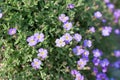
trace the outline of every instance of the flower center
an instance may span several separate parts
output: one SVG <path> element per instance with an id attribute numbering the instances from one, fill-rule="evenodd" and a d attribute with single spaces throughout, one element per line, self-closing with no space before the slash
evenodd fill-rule
<path id="1" fill-rule="evenodd" d="M 35 65 L 38 65 L 38 62 L 35 62 Z"/>
<path id="2" fill-rule="evenodd" d="M 44 53 L 42 50 L 41 54 L 43 55 Z"/>
<path id="3" fill-rule="evenodd" d="M 33 39 L 29 41 L 32 43 L 35 41 Z"/>

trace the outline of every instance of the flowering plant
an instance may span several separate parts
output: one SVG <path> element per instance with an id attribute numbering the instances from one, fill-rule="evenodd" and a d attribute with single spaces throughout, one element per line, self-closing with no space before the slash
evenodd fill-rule
<path id="1" fill-rule="evenodd" d="M 113 34 L 120 34 L 119 29 L 115 29 L 114 26 L 119 25 L 120 11 L 115 9 L 113 5 L 107 0 L 102 1 L 96 0 L 79 0 L 75 1 L 71 0 L 23 0 L 19 1 L 15 0 L 1 0 L 0 3 L 1 8 L 0 15 L 0 41 L 0 69 L 1 67 L 0 74 L 0 78 L 5 79 L 10 79 L 17 80 L 15 79 L 26 80 L 32 79 L 39 80 L 110 80 L 111 78 L 109 71 L 109 69 L 111 66 L 111 58 L 116 57 L 120 57 L 120 50 L 114 50 L 119 48 L 115 47 L 117 44 L 114 38 Z M 117 62 L 112 65 L 117 65 L 118 69 L 120 66 L 120 61 Z"/>

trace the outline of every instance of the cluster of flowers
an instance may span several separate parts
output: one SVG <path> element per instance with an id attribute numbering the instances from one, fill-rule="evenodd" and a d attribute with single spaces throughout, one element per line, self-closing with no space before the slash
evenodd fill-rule
<path id="1" fill-rule="evenodd" d="M 75 76 L 75 80 L 84 80 L 84 76 L 79 73 L 79 71 L 75 70 L 71 70 L 71 74 L 74 78 Z"/>
<path id="2" fill-rule="evenodd" d="M 102 60 L 100 60 L 101 55 L 103 54 L 101 50 L 97 49 L 96 49 L 92 51 L 93 53 L 93 57 L 94 55 L 93 61 L 92 61 L 94 65 L 93 70 L 94 75 L 96 76 L 97 80 L 101 79 L 108 80 L 108 77 L 107 76 L 103 76 L 99 77 L 99 75 L 107 75 L 105 74 L 107 71 L 108 67 L 110 63 L 108 59 L 106 58 Z M 101 70 L 100 72 L 98 71 Z M 100 70 L 100 68 L 101 68 L 101 69 Z M 101 73 L 101 71 L 102 71 L 102 72 Z"/>
<path id="3" fill-rule="evenodd" d="M 81 35 L 77 33 L 73 35 L 73 36 L 68 33 L 66 33 L 61 37 L 59 38 L 61 39 L 56 39 L 56 41 L 55 42 L 57 47 L 64 47 L 65 45 L 70 43 L 73 39 L 77 41 L 78 42 L 80 42 L 82 38 L 82 36 Z"/>
<path id="4" fill-rule="evenodd" d="M 47 58 L 48 52 L 46 49 L 43 48 L 41 48 L 38 50 L 38 53 L 37 56 L 38 56 L 38 58 L 34 58 L 33 61 L 31 64 L 34 69 L 40 69 L 40 65 L 42 64 L 41 60 L 43 60 Z M 35 46 L 38 42 L 43 42 L 44 41 L 44 34 L 42 33 L 39 34 L 39 33 L 36 33 L 34 35 L 27 38 L 27 39 L 29 46 Z M 8 32 L 9 35 L 14 35 L 16 33 L 17 30 L 16 30 L 16 28 L 10 28 Z M 38 60 L 41 59 L 41 60 Z M 39 59 L 38 59 L 39 58 Z"/>
<path id="5" fill-rule="evenodd" d="M 112 27 L 108 26 L 103 26 L 102 29 L 101 34 L 102 32 L 102 36 L 109 36 L 112 31 Z M 102 13 L 99 11 L 98 11 L 94 13 L 94 17 L 100 19 L 101 19 L 103 20 L 101 21 L 106 22 L 106 20 L 105 19 L 102 19 L 102 17 Z"/>
<path id="6" fill-rule="evenodd" d="M 115 9 L 115 8 L 114 4 L 109 1 L 111 0 L 104 0 L 104 1 L 106 5 L 110 11 L 110 13 L 111 11 L 114 17 L 114 22 L 117 23 L 119 22 L 120 18 L 120 9 Z M 115 29 L 114 32 L 116 34 L 120 34 L 120 29 Z"/>
<path id="7" fill-rule="evenodd" d="M 97 49 L 95 49 L 92 51 L 93 55 L 93 59 L 92 61 L 94 65 L 93 70 L 94 75 L 96 76 L 96 80 L 104 80 L 102 79 L 106 80 L 110 80 L 109 79 L 106 74 L 108 67 L 110 63 L 108 59 L 106 58 L 101 60 L 100 57 L 101 59 L 102 54 L 103 54 L 101 50 Z M 84 42 L 82 46 L 77 46 L 72 50 L 75 55 L 80 56 L 82 55 L 82 59 L 81 57 L 77 62 L 77 66 L 79 70 L 84 69 L 87 64 L 88 61 L 89 63 L 89 54 L 90 54 L 88 50 L 84 48 L 86 48 L 86 47 L 90 48 L 92 45 L 92 41 L 90 40 L 84 40 Z M 106 26 L 102 27 L 102 32 L 101 30 L 102 36 L 109 36 L 112 31 L 112 28 L 109 26 Z M 71 74 L 75 77 L 75 80 L 80 80 L 78 79 L 83 80 L 84 80 L 84 76 L 80 74 L 77 70 L 71 70 Z M 94 14 L 94 17 L 100 19 L 104 20 L 105 23 L 107 21 L 104 19 L 102 19 L 102 13 L 98 11 L 97 10 Z M 93 26 L 89 28 L 89 30 L 91 33 L 95 33 L 95 29 Z"/>
<path id="8" fill-rule="evenodd" d="M 98 77 L 98 76 L 103 74 L 106 75 L 105 72 L 107 72 L 107 70 L 109 63 L 108 59 L 104 58 L 106 59 L 100 60 L 100 58 L 102 55 L 103 54 L 101 50 L 97 49 L 94 49 L 92 52 L 94 57 L 92 63 L 93 61 L 93 63 L 95 67 L 94 66 L 93 71 L 97 79 L 100 79 L 101 77 Z M 89 51 L 85 49 L 84 49 L 80 46 L 75 46 L 77 47 L 73 48 L 73 53 L 78 56 L 82 55 L 82 59 L 81 57 L 77 62 L 77 65 L 79 70 L 84 69 L 87 64 L 87 63 L 89 60 Z M 102 67 L 100 68 L 102 68 L 102 72 L 100 73 L 98 72 L 98 68 Z M 103 79 L 107 80 L 107 78 L 109 77 L 106 76 L 102 77 L 102 80 Z"/>
<path id="9" fill-rule="evenodd" d="M 35 46 L 37 43 L 45 41 L 44 40 L 44 34 L 42 33 L 35 33 L 35 34 L 27 38 L 28 45 L 31 46 Z"/>
<path id="10" fill-rule="evenodd" d="M 41 60 L 43 60 L 47 58 L 48 51 L 45 49 L 44 48 L 41 48 L 38 50 L 38 53 L 37 56 L 38 56 L 38 58 L 34 58 L 33 61 L 31 64 L 34 69 L 40 69 L 40 66 L 42 64 Z M 43 33 L 36 33 L 33 35 L 27 38 L 27 41 L 29 46 L 35 46 L 37 43 L 42 42 L 44 41 L 44 34 Z M 38 58 L 40 58 L 38 59 Z M 39 60 L 40 59 L 40 60 Z"/>
<path id="11" fill-rule="evenodd" d="M 116 61 L 112 64 L 110 65 L 115 68 L 120 69 L 120 59 L 119 61 L 120 55 L 120 50 L 115 50 L 114 52 L 114 56 L 119 60 Z"/>
<path id="12" fill-rule="evenodd" d="M 38 50 L 38 54 L 37 54 L 38 58 L 34 58 L 33 61 L 31 64 L 34 69 L 40 69 L 41 64 L 43 63 L 40 61 L 43 60 L 47 58 L 47 55 L 48 55 L 48 51 L 45 49 L 44 48 L 41 48 Z M 40 58 L 38 59 L 38 58 Z M 39 59 L 41 59 L 39 60 Z"/>
<path id="13" fill-rule="evenodd" d="M 94 66 L 93 68 L 93 72 L 96 77 L 96 80 L 109 80 L 106 74 L 108 67 L 110 63 L 108 59 L 107 58 L 101 59 L 101 57 L 103 53 L 102 51 L 98 49 L 94 49 L 93 51 L 92 49 L 93 57 L 92 62 Z M 77 62 L 77 68 L 80 70 L 84 69 L 85 67 L 89 61 L 89 58 L 90 52 L 86 49 L 92 47 L 92 41 L 88 39 L 86 39 L 83 41 L 83 45 L 81 46 L 78 45 L 76 46 L 72 49 L 73 53 L 77 56 L 81 56 L 81 57 Z M 81 34 L 77 33 L 76 33 L 73 35 L 72 35 L 67 32 L 68 33 L 66 33 L 61 37 L 55 41 L 57 47 L 63 47 L 67 44 L 68 44 L 74 39 L 75 41 L 79 42 L 83 39 L 82 38 Z M 48 57 L 48 53 L 47 49 L 42 48 L 41 47 L 38 51 L 37 57 L 39 58 L 34 58 L 31 64 L 34 69 L 40 69 L 41 63 L 42 65 L 42 60 L 44 60 Z M 31 46 L 35 46 L 37 43 L 45 41 L 44 40 L 44 34 L 42 33 L 35 33 L 35 34 L 27 38 L 28 45 Z M 59 16 L 59 20 L 63 23 L 63 27 L 66 31 L 70 31 L 68 30 L 72 29 L 72 22 L 69 22 L 69 17 L 64 14 L 62 14 Z M 113 8 L 114 10 L 114 6 L 113 4 L 108 1 L 110 0 L 104 0 L 110 10 L 110 11 L 114 13 L 115 21 L 117 21 L 120 17 L 120 12 L 119 10 L 115 10 L 114 12 Z M 71 74 L 74 78 L 75 76 L 75 80 L 84 80 L 84 76 L 78 71 L 74 69 L 72 71 L 71 69 Z M 112 31 L 112 28 L 109 26 L 106 26 L 102 27 L 102 32 L 101 30 L 102 36 L 109 36 Z M 94 17 L 100 19 L 101 19 L 104 21 L 102 22 L 106 22 L 106 20 L 102 19 L 102 13 L 100 11 L 96 11 L 94 14 Z M 14 35 L 16 32 L 17 31 L 16 28 L 10 28 L 8 32 L 9 35 Z M 120 51 L 118 50 L 117 49 L 114 53 L 115 58 L 116 57 L 120 57 Z M 120 61 L 118 61 L 114 63 L 114 65 L 116 68 L 120 68 Z M 93 26 L 89 28 L 89 30 L 91 33 L 95 33 L 95 29 Z M 71 9 L 75 7 L 74 6 L 73 4 L 69 4 L 68 7 L 69 8 Z M 120 34 L 120 30 L 118 29 L 116 29 L 115 32 L 116 34 Z M 2 15 L 0 13 L 0 19 Z"/>
<path id="14" fill-rule="evenodd" d="M 69 44 L 74 38 L 77 42 L 81 41 L 82 37 L 79 33 L 73 34 L 75 35 L 70 35 L 69 33 L 65 33 L 62 37 L 59 38 L 61 39 L 56 39 L 56 41 L 55 42 L 57 47 L 63 47 L 67 44 Z M 64 14 L 62 14 L 59 16 L 59 20 L 64 23 L 63 26 L 63 28 L 67 31 L 71 29 L 72 28 L 72 24 L 73 23 L 69 22 L 68 23 L 69 17 Z"/>

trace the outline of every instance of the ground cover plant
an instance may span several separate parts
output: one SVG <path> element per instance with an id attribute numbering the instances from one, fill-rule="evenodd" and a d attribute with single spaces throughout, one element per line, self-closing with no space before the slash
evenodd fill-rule
<path id="1" fill-rule="evenodd" d="M 111 2 L 108 0 L 51 0 L 0 0 L 0 79 L 11 80 L 34 80 L 32 79 L 39 80 L 115 80 L 112 75 L 111 71 L 111 67 L 115 67 L 120 68 L 120 62 L 118 61 L 114 63 L 115 59 L 120 57 L 120 52 L 118 46 L 119 46 L 116 40 L 114 35 L 119 35 L 120 32 L 118 27 L 120 23 L 119 21 L 120 15 L 119 16 L 120 11 L 117 9 L 115 9 Z"/>

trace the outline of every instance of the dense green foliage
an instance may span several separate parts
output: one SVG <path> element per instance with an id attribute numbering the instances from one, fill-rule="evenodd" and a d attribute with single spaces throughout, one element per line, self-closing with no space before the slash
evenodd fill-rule
<path id="1" fill-rule="evenodd" d="M 90 51 L 90 55 L 91 54 L 93 53 L 91 51 L 95 48 L 102 50 L 104 54 L 102 58 L 108 57 L 107 58 L 111 59 L 112 53 L 114 49 L 117 49 L 117 46 L 113 46 L 116 44 L 115 40 L 112 35 L 107 37 L 103 37 L 101 34 L 101 30 L 102 26 L 109 25 L 114 26 L 112 14 L 109 11 L 105 5 L 105 3 L 100 0 L 0 0 L 0 7 L 3 14 L 3 16 L 0 20 L 0 78 L 4 79 L 21 80 L 34 80 L 32 79 L 39 80 L 72 80 L 73 78 L 70 73 L 71 68 L 72 69 L 77 69 L 76 61 L 78 61 L 79 57 L 74 55 L 72 51 L 72 47 L 73 48 L 77 45 L 82 45 L 84 39 L 89 39 L 93 41 L 92 47 L 88 49 Z M 68 45 L 62 48 L 56 47 L 55 40 L 60 37 L 67 32 L 62 28 L 62 23 L 58 20 L 58 16 L 63 13 L 70 17 L 70 20 L 73 24 L 74 29 L 73 27 L 70 31 L 68 31 L 70 34 L 79 33 L 83 36 L 82 40 L 79 44 L 73 41 Z M 40 48 L 46 48 L 48 51 L 48 58 L 45 60 L 43 62 L 40 69 L 36 70 L 31 67 L 31 63 L 33 59 L 37 57 L 37 50 Z M 26 40 L 27 38 L 28 37 L 32 35 L 37 32 L 43 32 L 45 36 L 45 40 L 41 43 L 40 43 L 33 47 L 29 46 Z M 86 80 L 94 80 L 95 77 L 92 74 L 92 70 L 81 70 L 80 72 L 85 76 Z M 97 19 L 93 16 L 95 11 L 99 11 L 102 12 L 103 16 L 107 21 L 106 23 L 102 23 L 102 21 L 98 19 Z M 17 33 L 11 37 L 8 33 L 8 29 L 12 27 L 17 28 Z M 94 26 L 96 29 L 96 33 L 92 34 L 88 30 L 90 26 Z M 74 4 L 76 8 L 72 9 L 67 9 L 67 5 L 71 3 Z M 87 63 L 92 67 L 92 62 Z M 93 56 L 91 55 L 90 60 Z"/>

